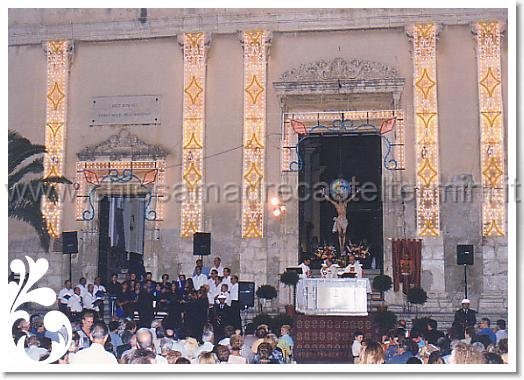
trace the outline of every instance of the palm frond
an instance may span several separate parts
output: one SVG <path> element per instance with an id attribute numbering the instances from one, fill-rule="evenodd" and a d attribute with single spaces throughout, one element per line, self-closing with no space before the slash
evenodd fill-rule
<path id="1" fill-rule="evenodd" d="M 29 158 L 35 155 L 45 153 L 46 149 L 44 145 L 37 144 L 33 144 L 27 139 L 23 137 L 17 133 L 13 131 L 9 131 L 8 158 L 8 172 L 10 173 L 19 165 L 24 161 Z"/>
<path id="2" fill-rule="evenodd" d="M 42 199 L 44 197 L 49 200 L 56 203 L 59 196 L 57 189 L 59 184 L 70 184 L 73 182 L 62 176 L 58 176 L 46 178 L 38 178 L 28 181 L 24 181 L 24 176 L 30 173 L 40 173 L 44 172 L 43 158 L 39 157 L 34 159 L 30 162 L 24 164 L 25 161 L 36 155 L 45 153 L 46 149 L 43 145 L 33 144 L 28 140 L 15 131 L 10 130 L 8 133 L 9 144 L 8 149 L 8 167 L 9 171 L 8 184 L 8 214 L 10 218 L 14 218 L 27 223 L 33 227 L 38 234 L 42 247 L 47 251 L 49 250 L 50 238 L 47 228 L 47 224 L 41 209 Z"/>
<path id="3" fill-rule="evenodd" d="M 14 208 L 29 204 L 41 204 L 41 199 L 45 197 L 52 202 L 56 203 L 58 199 L 58 193 L 55 185 L 44 180 L 40 179 L 36 179 L 26 182 L 18 182 L 9 188 L 9 207 Z"/>
<path id="4" fill-rule="evenodd" d="M 10 210 L 9 211 L 9 217 L 17 219 L 27 223 L 32 226 L 37 233 L 42 247 L 45 251 L 49 251 L 50 237 L 47 228 L 46 222 L 44 218 L 39 204 L 31 203 L 27 203 L 29 204 L 21 205 Z"/>
<path id="5" fill-rule="evenodd" d="M 48 177 L 42 180 L 42 181 L 50 183 L 71 184 L 73 183 L 68 179 L 66 177 L 60 176 L 54 176 L 52 177 Z"/>
<path id="6" fill-rule="evenodd" d="M 37 158 L 30 163 L 25 165 L 15 172 L 9 175 L 8 180 L 8 186 L 10 187 L 21 180 L 26 174 L 33 173 L 41 173 L 44 169 L 43 162 L 43 158 Z"/>

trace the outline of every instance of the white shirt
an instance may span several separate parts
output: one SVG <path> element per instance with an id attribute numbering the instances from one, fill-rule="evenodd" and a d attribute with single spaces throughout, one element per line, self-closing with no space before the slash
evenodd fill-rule
<path id="1" fill-rule="evenodd" d="M 97 292 L 101 291 L 105 293 L 107 292 L 105 287 L 102 285 L 96 285 L 95 283 L 94 288 L 93 294 L 97 295 Z"/>
<path id="2" fill-rule="evenodd" d="M 302 263 L 298 266 L 301 268 L 302 268 L 302 274 L 299 275 L 301 279 L 302 278 L 307 278 L 307 275 L 310 270 L 310 267 L 304 263 Z"/>
<path id="3" fill-rule="evenodd" d="M 228 337 L 224 338 L 218 342 L 218 345 L 229 346 L 230 344 L 230 339 L 231 338 Z"/>
<path id="4" fill-rule="evenodd" d="M 214 264 L 210 269 L 209 274 L 210 272 L 210 276 L 212 270 L 216 270 L 218 272 L 218 276 L 221 277 L 223 277 L 223 270 L 224 268 L 221 264 L 219 267 L 215 267 Z"/>
<path id="5" fill-rule="evenodd" d="M 162 356 L 157 354 L 155 360 L 155 364 L 168 364 L 167 360 L 166 358 Z"/>
<path id="6" fill-rule="evenodd" d="M 326 278 L 337 278 L 338 271 L 339 267 L 334 264 L 333 263 L 330 267 L 326 267 L 324 264 L 321 271 L 322 274 L 322 270 L 324 272 L 323 277 Z"/>
<path id="7" fill-rule="evenodd" d="M 222 280 L 222 284 L 226 284 L 228 287 L 228 291 L 230 290 L 231 286 L 231 280 L 230 276 L 226 277 L 223 277 Z"/>
<path id="8" fill-rule="evenodd" d="M 92 343 L 90 347 L 84 349 L 77 352 L 72 359 L 70 364 L 96 364 L 94 365 L 103 364 L 118 364 L 116 357 L 112 354 L 106 351 L 103 346 L 97 343 Z"/>
<path id="9" fill-rule="evenodd" d="M 208 342 L 204 342 L 201 346 L 199 346 L 195 353 L 195 358 L 198 359 L 198 357 L 201 353 L 205 352 L 209 352 L 213 351 L 214 346 L 212 343 Z"/>
<path id="10" fill-rule="evenodd" d="M 247 359 L 241 356 L 231 355 L 230 355 L 228 359 L 228 364 L 247 364 Z"/>
<path id="11" fill-rule="evenodd" d="M 82 297 L 76 294 L 73 294 L 69 299 L 66 305 L 70 308 L 71 312 L 82 312 L 83 308 L 82 303 Z"/>
<path id="12" fill-rule="evenodd" d="M 67 304 L 69 300 L 63 297 L 67 296 L 71 297 L 74 293 L 74 290 L 71 288 L 62 288 L 59 293 L 58 298 L 62 304 Z"/>
<path id="13" fill-rule="evenodd" d="M 99 307 L 94 305 L 94 303 L 95 301 L 101 299 L 94 294 L 95 293 L 92 294 L 88 292 L 85 292 L 87 293 L 83 296 L 83 300 L 84 308 L 96 311 L 98 312 L 99 311 Z"/>
<path id="14" fill-rule="evenodd" d="M 49 351 L 44 348 L 36 346 L 31 346 L 25 349 L 26 354 L 33 360 L 35 361 L 39 361 L 41 357 L 47 354 L 48 352 Z"/>
<path id="15" fill-rule="evenodd" d="M 208 300 L 210 305 L 213 305 L 215 300 L 214 301 L 215 296 L 219 294 L 220 292 L 220 290 L 221 284 L 216 285 L 214 281 L 210 281 L 209 284 L 210 290 L 209 288 L 208 296 Z"/>
<path id="16" fill-rule="evenodd" d="M 85 285 L 78 284 L 78 285 L 75 286 L 78 287 L 79 287 L 81 292 L 80 296 L 81 294 L 82 298 L 86 292 L 87 294 L 87 285 L 83 286 Z"/>
<path id="17" fill-rule="evenodd" d="M 230 297 L 231 301 L 238 301 L 239 299 L 239 288 L 238 283 L 231 285 L 230 292 Z"/>
<path id="18" fill-rule="evenodd" d="M 507 330 L 498 330 L 495 334 L 497 339 L 496 343 L 498 344 L 499 343 L 501 339 L 508 338 Z"/>
<path id="19" fill-rule="evenodd" d="M 360 354 L 361 348 L 362 346 L 360 342 L 355 340 L 352 345 L 352 354 L 354 357 L 358 357 Z"/>
<path id="20" fill-rule="evenodd" d="M 192 277 L 193 283 L 196 290 L 200 289 L 200 287 L 208 283 L 208 281 L 207 276 L 201 273 L 200 275 L 196 275 Z"/>

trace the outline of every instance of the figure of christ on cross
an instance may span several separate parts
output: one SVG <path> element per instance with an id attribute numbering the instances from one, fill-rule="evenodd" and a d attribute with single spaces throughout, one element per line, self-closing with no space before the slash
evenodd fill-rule
<path id="1" fill-rule="evenodd" d="M 353 194 L 345 201 L 336 201 L 332 200 L 329 196 L 324 193 L 324 198 L 330 202 L 334 206 L 336 210 L 338 215 L 335 219 L 335 223 L 333 227 L 333 232 L 337 232 L 339 241 L 339 246 L 341 251 L 345 246 L 346 234 L 348 225 L 347 214 L 347 205 L 356 197 L 360 190 L 361 189 L 357 189 L 357 191 Z"/>

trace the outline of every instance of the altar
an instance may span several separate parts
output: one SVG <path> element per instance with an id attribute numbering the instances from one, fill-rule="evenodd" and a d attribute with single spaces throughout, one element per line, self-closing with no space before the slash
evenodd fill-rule
<path id="1" fill-rule="evenodd" d="M 306 278 L 300 280 L 297 285 L 296 298 L 296 310 L 307 315 L 327 315 L 364 316 L 368 316 L 367 303 L 367 293 L 371 292 L 370 280 L 366 278 Z"/>

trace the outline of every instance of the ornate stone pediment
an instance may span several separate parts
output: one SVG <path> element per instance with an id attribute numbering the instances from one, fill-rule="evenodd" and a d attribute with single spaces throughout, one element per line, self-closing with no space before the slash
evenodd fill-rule
<path id="1" fill-rule="evenodd" d="M 123 128 L 115 135 L 110 136 L 109 138 L 102 142 L 94 145 L 88 146 L 81 150 L 77 155 L 80 160 L 85 161 L 93 161 L 99 159 L 108 159 L 112 161 L 116 161 L 124 159 L 137 160 L 156 160 L 165 158 L 168 153 L 165 149 L 158 145 L 152 145 L 145 142 L 137 136 L 130 133 L 127 129 Z"/>
<path id="2" fill-rule="evenodd" d="M 322 60 L 312 63 L 303 64 L 285 72 L 281 76 L 280 81 L 273 83 L 275 91 L 280 98 L 282 108 L 286 106 L 287 102 L 293 97 L 316 96 L 321 96 L 317 101 L 321 103 L 333 96 L 356 94 L 360 96 L 373 96 L 377 94 L 391 94 L 394 106 L 397 107 L 405 82 L 396 69 L 381 63 L 360 59 L 352 59 L 348 60 L 338 57 L 328 61 Z M 386 107 L 390 107 L 390 101 L 388 101 Z"/>
<path id="3" fill-rule="evenodd" d="M 396 69 L 378 62 L 369 61 L 360 59 L 352 59 L 348 61 L 342 58 L 338 57 L 330 61 L 321 60 L 313 63 L 302 64 L 298 67 L 284 72 L 281 76 L 280 81 L 285 82 L 296 82 L 338 80 L 364 80 L 391 79 L 400 78 L 399 74 Z"/>

